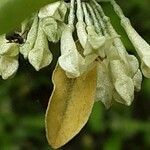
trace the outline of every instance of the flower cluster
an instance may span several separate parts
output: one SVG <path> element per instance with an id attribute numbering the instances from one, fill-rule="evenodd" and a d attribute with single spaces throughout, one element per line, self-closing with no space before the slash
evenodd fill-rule
<path id="1" fill-rule="evenodd" d="M 129 19 L 125 17 L 119 5 L 113 0 L 105 0 L 111 3 L 116 13 L 120 18 L 122 27 L 124 28 L 129 38 L 141 60 L 141 70 L 140 68 L 138 59 L 133 55 L 128 54 L 127 50 L 121 40 L 121 38 L 114 29 L 109 18 L 105 14 L 100 4 L 95 0 L 91 0 L 83 3 L 81 0 L 72 0 L 68 3 L 63 1 L 59 1 L 48 5 L 42 8 L 29 19 L 25 20 L 17 31 L 24 38 L 24 42 L 21 44 L 7 40 L 5 35 L 0 36 L 0 74 L 4 80 L 15 74 L 19 66 L 18 59 L 19 52 L 23 55 L 37 71 L 47 66 L 51 63 L 53 57 L 49 47 L 49 42 L 57 43 L 60 39 L 60 47 L 61 55 L 58 59 L 58 63 L 63 70 L 65 71 L 68 78 L 77 78 L 90 70 L 93 66 L 97 65 L 97 83 L 95 101 L 102 101 L 107 109 L 112 105 L 113 101 L 116 101 L 126 105 L 130 105 L 134 98 L 134 91 L 141 91 L 142 73 L 146 77 L 150 78 L 150 45 L 144 40 L 140 36 L 131 25 Z"/>

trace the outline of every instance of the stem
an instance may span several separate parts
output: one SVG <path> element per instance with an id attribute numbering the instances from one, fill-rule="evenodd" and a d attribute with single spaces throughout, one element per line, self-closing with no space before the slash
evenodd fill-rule
<path id="1" fill-rule="evenodd" d="M 92 6 L 97 18 L 100 25 L 102 29 L 104 35 L 108 36 L 107 30 L 102 18 L 96 6 L 92 3 L 91 2 L 91 6 Z"/>
<path id="2" fill-rule="evenodd" d="M 74 22 L 75 15 L 74 14 L 74 6 L 75 0 L 71 0 L 70 5 L 70 11 L 68 19 L 68 24 L 71 26 L 73 26 Z"/>
<path id="3" fill-rule="evenodd" d="M 83 23 L 83 13 L 81 4 L 81 0 L 77 0 L 77 17 L 78 21 L 82 21 Z"/>
<path id="4" fill-rule="evenodd" d="M 94 22 L 94 25 L 96 30 L 98 34 L 102 36 L 102 32 L 96 17 L 94 12 L 91 6 L 87 3 L 85 4 L 87 5 L 89 12 L 90 10 L 90 13 Z"/>
<path id="5" fill-rule="evenodd" d="M 86 21 L 87 26 L 92 26 L 93 25 L 92 20 L 91 20 L 88 12 L 86 7 L 85 2 L 82 2 L 82 5 L 85 18 L 85 23 Z"/>

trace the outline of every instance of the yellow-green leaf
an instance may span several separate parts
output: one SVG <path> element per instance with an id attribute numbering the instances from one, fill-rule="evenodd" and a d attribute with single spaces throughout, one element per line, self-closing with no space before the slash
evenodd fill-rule
<path id="1" fill-rule="evenodd" d="M 54 89 L 51 97 L 49 103 L 46 114 L 46 126 L 47 138 L 50 145 L 55 149 L 60 147 L 67 143 L 70 140 L 79 132 L 86 123 L 91 113 L 94 102 L 95 93 L 96 87 L 96 67 L 94 67 L 88 72 L 77 78 L 68 78 L 66 75 L 65 71 L 62 70 L 61 67 L 57 66 L 54 72 L 53 77 Z"/>

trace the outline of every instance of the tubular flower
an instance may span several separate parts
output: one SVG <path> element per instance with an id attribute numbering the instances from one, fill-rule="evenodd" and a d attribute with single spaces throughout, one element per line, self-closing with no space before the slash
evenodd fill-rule
<path id="1" fill-rule="evenodd" d="M 135 92 L 139 92 L 141 89 L 142 77 L 142 72 L 145 77 L 150 78 L 150 46 L 135 30 L 132 26 L 129 20 L 123 13 L 119 5 L 113 0 L 71 0 L 68 3 L 61 0 L 43 7 L 37 12 L 33 14 L 31 18 L 27 18 L 21 25 L 19 30 L 15 31 L 15 37 L 8 37 L 7 34 L 0 37 L 0 74 L 4 80 L 15 74 L 18 68 L 18 57 L 20 52 L 37 71 L 49 65 L 52 61 L 53 57 L 50 48 L 51 43 L 56 43 L 60 42 L 60 55 L 58 58 L 57 64 L 52 77 L 54 87 L 48 106 L 46 113 L 46 131 L 48 141 L 53 148 L 58 148 L 65 144 L 77 134 L 85 124 L 89 117 L 95 101 L 101 101 L 107 109 L 111 107 L 114 102 L 118 102 L 128 106 L 133 102 Z M 101 2 L 110 2 L 120 19 L 122 27 L 124 28 L 139 57 L 140 61 L 133 55 L 129 54 L 121 39 L 121 35 L 117 33 L 111 22 L 111 18 L 107 17 L 101 6 Z"/>
<path id="2" fill-rule="evenodd" d="M 4 80 L 5 79 L 6 79 L 13 76 L 17 71 L 19 65 L 18 60 L 19 48 L 19 44 L 13 43 L 7 43 L 7 40 L 6 40 L 4 35 L 3 34 L 0 38 L 0 74 Z"/>

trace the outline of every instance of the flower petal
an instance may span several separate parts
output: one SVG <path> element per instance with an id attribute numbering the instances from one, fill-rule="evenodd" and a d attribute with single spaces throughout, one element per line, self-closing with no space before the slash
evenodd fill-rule
<path id="1" fill-rule="evenodd" d="M 80 42 L 80 43 L 82 46 L 84 50 L 87 40 L 87 37 L 86 26 L 84 22 L 80 21 L 78 21 L 76 25 L 77 32 L 78 38 Z"/>
<path id="2" fill-rule="evenodd" d="M 134 88 L 135 86 L 135 91 L 139 92 L 141 89 L 142 78 L 142 74 L 139 68 L 138 70 L 134 76 L 133 78 Z"/>
<path id="3" fill-rule="evenodd" d="M 55 2 L 45 6 L 46 7 L 41 8 L 41 10 L 39 12 L 38 17 L 41 19 L 47 17 L 51 17 L 55 19 L 60 21 L 64 21 L 67 10 L 67 6 L 66 6 L 65 2 L 61 1 L 56 1 L 58 2 Z"/>
<path id="4" fill-rule="evenodd" d="M 60 65 L 66 72 L 69 77 L 76 77 L 80 76 L 80 66 L 83 62 L 84 60 L 77 50 L 77 49 L 76 45 L 72 36 L 73 29 L 68 25 L 64 30 L 62 34 L 61 41 L 61 56 L 60 56 L 58 61 Z"/>
<path id="5" fill-rule="evenodd" d="M 150 45 L 139 35 L 131 25 L 128 19 L 127 18 L 124 20 L 122 20 L 122 25 L 125 29 L 127 33 L 129 38 L 134 46 L 138 54 L 142 61 L 142 65 L 141 65 L 142 67 L 141 68 L 145 77 L 150 78 Z"/>
<path id="6" fill-rule="evenodd" d="M 107 50 L 111 48 L 114 38 L 109 37 L 105 36 L 99 36 L 95 31 L 94 27 L 92 26 L 87 26 L 88 39 L 87 40 L 85 47 L 84 55 L 88 55 L 92 53 L 96 53 L 99 56 L 103 58 L 105 57 L 105 54 Z"/>
<path id="7" fill-rule="evenodd" d="M 14 57 L 0 56 L 0 73 L 3 79 L 6 79 L 12 77 L 17 71 L 19 65 L 18 61 L 18 57 L 16 57 L 18 56 Z"/>
<path id="8" fill-rule="evenodd" d="M 123 12 L 120 7 L 115 1 L 116 0 L 112 0 L 110 1 L 113 6 L 116 13 L 119 17 L 121 20 L 121 24 L 125 30 L 131 42 L 135 48 L 142 62 L 141 67 L 143 73 L 145 77 L 150 78 L 150 60 L 149 62 L 150 58 L 150 46 L 136 31 L 132 26 L 129 19 L 124 16 Z"/>
<path id="9" fill-rule="evenodd" d="M 47 36 L 48 40 L 52 42 L 57 42 L 59 41 L 62 34 L 63 29 L 64 31 L 65 25 L 65 24 L 59 21 L 57 21 L 53 18 L 49 17 L 45 17 L 47 18 L 44 18 L 41 20 L 42 24 L 42 28 Z"/>
<path id="10" fill-rule="evenodd" d="M 6 39 L 2 45 L 0 45 L 0 55 L 12 57 L 17 56 L 19 53 L 19 45 L 15 43 L 8 43 L 7 44 Z"/>
<path id="11" fill-rule="evenodd" d="M 139 63 L 136 57 L 132 55 L 128 55 L 128 59 L 129 67 L 127 68 L 128 70 L 128 74 L 129 74 L 132 79 L 133 77 L 137 72 L 139 68 Z"/>
<path id="12" fill-rule="evenodd" d="M 96 98 L 95 96 L 96 101 L 100 101 L 104 104 L 107 109 L 112 105 L 113 87 L 114 88 L 112 83 L 108 69 L 108 63 L 105 61 L 102 62 L 97 64 L 97 83 L 96 94 Z"/>
<path id="13" fill-rule="evenodd" d="M 111 72 L 113 79 L 113 83 L 115 87 L 116 90 L 121 97 L 124 101 L 122 103 L 126 105 L 130 105 L 132 102 L 134 98 L 134 85 L 132 79 L 126 75 L 124 71 L 125 71 L 123 64 L 119 61 L 121 60 L 114 60 L 110 62 L 110 66 Z"/>
<path id="14" fill-rule="evenodd" d="M 57 1 L 57 2 L 52 3 L 48 5 L 46 5 L 46 6 L 41 8 L 38 14 L 38 17 L 41 19 L 46 17 L 53 16 L 56 11 L 60 5 L 61 1 Z"/>
<path id="15" fill-rule="evenodd" d="M 34 68 L 38 71 L 42 68 L 46 67 L 47 66 L 51 63 L 52 59 L 52 54 L 49 49 L 48 42 L 45 34 L 41 27 L 41 22 L 38 29 L 38 33 L 36 41 L 33 49 L 31 50 L 30 51 L 28 57 L 30 64 L 32 64 Z"/>
<path id="16" fill-rule="evenodd" d="M 27 58 L 30 51 L 34 46 L 37 36 L 38 29 L 39 21 L 38 17 L 36 16 L 32 24 L 31 28 L 28 33 L 26 43 L 25 41 L 25 45 L 24 43 L 20 48 L 20 53 L 24 56 L 25 60 Z"/>

